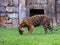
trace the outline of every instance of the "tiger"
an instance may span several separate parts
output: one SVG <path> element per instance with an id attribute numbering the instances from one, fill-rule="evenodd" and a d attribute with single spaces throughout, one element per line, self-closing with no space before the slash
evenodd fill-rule
<path id="1" fill-rule="evenodd" d="M 45 33 L 46 35 L 47 33 L 47 29 L 49 29 L 52 33 L 53 31 L 53 27 L 52 29 L 53 25 L 53 19 L 48 15 L 44 15 L 40 14 L 42 15 L 35 15 L 30 17 L 24 18 L 22 22 L 20 24 L 19 22 L 18 31 L 20 35 L 22 35 L 24 30 L 23 31 L 23 27 L 27 27 L 29 34 L 32 34 L 33 30 L 33 28 L 41 25 L 43 26 Z M 50 22 L 52 19 L 52 25 L 51 27 Z"/>
<path id="2" fill-rule="evenodd" d="M 9 20 L 11 18 L 6 15 L 2 15 L 1 17 L 0 15 L 0 27 L 7 27 L 6 24 L 6 20 Z"/>

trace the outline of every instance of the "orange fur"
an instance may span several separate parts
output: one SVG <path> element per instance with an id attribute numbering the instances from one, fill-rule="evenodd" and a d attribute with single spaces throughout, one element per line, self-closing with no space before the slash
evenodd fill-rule
<path id="1" fill-rule="evenodd" d="M 52 27 L 50 25 L 50 20 L 51 20 L 50 16 L 46 15 L 34 15 L 36 16 L 29 17 L 24 19 L 19 25 L 18 30 L 19 28 L 19 33 L 23 32 L 22 29 L 23 27 L 27 27 L 28 29 L 29 34 L 32 34 L 33 28 L 34 27 L 41 25 L 43 26 L 45 33 L 47 33 L 47 29 L 50 29 L 48 30 L 52 31 Z"/>

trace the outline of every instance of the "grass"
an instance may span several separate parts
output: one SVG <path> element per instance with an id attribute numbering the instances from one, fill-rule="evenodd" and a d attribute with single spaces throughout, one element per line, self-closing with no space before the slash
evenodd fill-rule
<path id="1" fill-rule="evenodd" d="M 0 28 L 0 45 L 60 45 L 60 26 L 56 26 L 54 27 L 59 29 L 57 31 L 53 31 L 53 34 L 50 33 L 50 31 L 48 31 L 48 34 L 44 34 L 44 31 L 42 27 L 38 27 L 34 28 L 32 35 L 29 35 L 27 29 L 25 27 L 24 34 L 23 35 L 19 35 L 18 30 L 17 28 Z"/>

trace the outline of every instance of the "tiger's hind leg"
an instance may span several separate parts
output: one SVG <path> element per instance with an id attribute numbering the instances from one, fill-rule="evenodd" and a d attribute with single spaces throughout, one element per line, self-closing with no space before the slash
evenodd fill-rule
<path id="1" fill-rule="evenodd" d="M 47 23 L 44 25 L 43 26 L 45 33 L 46 35 L 47 33 L 47 24 L 46 26 Z"/>
<path id="2" fill-rule="evenodd" d="M 49 26 L 51 25 L 49 23 L 48 28 L 51 32 L 52 34 L 53 32 L 53 27 Z"/>
<path id="3" fill-rule="evenodd" d="M 45 33 L 46 35 L 48 31 L 48 29 L 47 31 L 48 27 L 48 23 L 46 21 L 43 25 L 43 26 Z"/>
<path id="4" fill-rule="evenodd" d="M 47 27 L 44 27 L 45 34 L 47 34 Z"/>

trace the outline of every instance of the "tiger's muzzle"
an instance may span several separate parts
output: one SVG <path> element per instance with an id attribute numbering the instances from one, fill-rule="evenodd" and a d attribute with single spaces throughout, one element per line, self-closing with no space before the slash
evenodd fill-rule
<path id="1" fill-rule="evenodd" d="M 19 34 L 22 35 L 23 35 L 23 30 L 19 30 Z"/>

